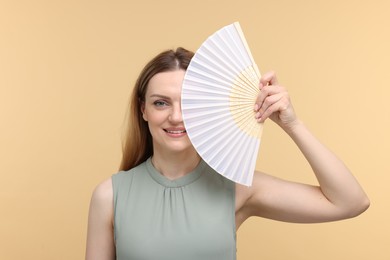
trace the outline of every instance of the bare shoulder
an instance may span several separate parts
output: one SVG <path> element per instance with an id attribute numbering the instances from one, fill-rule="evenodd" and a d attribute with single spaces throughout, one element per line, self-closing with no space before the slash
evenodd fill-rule
<path id="1" fill-rule="evenodd" d="M 273 216 L 266 214 L 270 209 L 274 208 L 278 201 L 280 201 L 280 197 L 287 195 L 288 194 L 280 194 L 282 190 L 289 190 L 288 187 L 291 183 L 278 178 L 259 171 L 256 171 L 253 177 L 253 181 L 251 186 L 249 187 L 238 184 L 236 184 L 236 225 L 238 226 L 242 223 L 248 218 L 252 216 L 258 216 L 269 217 L 273 218 Z M 275 214 L 278 214 L 278 210 L 277 208 Z"/>
<path id="2" fill-rule="evenodd" d="M 267 182 L 268 183 L 275 179 L 273 177 L 264 173 L 257 171 L 256 171 L 253 177 L 253 180 L 252 185 L 248 187 L 243 185 L 237 184 L 236 185 L 236 211 L 242 209 L 255 194 L 257 192 L 266 190 L 261 187 L 263 186 L 267 186 Z"/>
<path id="3" fill-rule="evenodd" d="M 86 255 L 86 259 L 115 259 L 115 251 L 113 229 L 113 191 L 111 178 L 108 178 L 96 186 L 93 192 L 90 204 L 88 223 L 87 242 Z"/>
<path id="4" fill-rule="evenodd" d="M 245 220 L 253 215 L 253 209 L 250 202 L 255 195 L 256 191 L 262 189 L 258 186 L 262 183 L 261 179 L 263 178 L 264 174 L 256 171 L 253 177 L 253 181 L 252 186 L 248 187 L 240 184 L 236 184 L 235 206 L 236 228 L 238 229 Z"/>
<path id="5" fill-rule="evenodd" d="M 98 211 L 105 212 L 105 214 L 111 215 L 111 213 L 113 210 L 113 195 L 112 180 L 111 178 L 107 178 L 107 179 L 98 184 L 95 188 L 92 194 L 91 203 L 91 207 Z"/>
<path id="6" fill-rule="evenodd" d="M 92 198 L 94 199 L 101 200 L 108 200 L 112 198 L 113 196 L 112 180 L 111 178 L 107 178 L 107 179 L 98 184 L 95 188 L 93 192 Z"/>

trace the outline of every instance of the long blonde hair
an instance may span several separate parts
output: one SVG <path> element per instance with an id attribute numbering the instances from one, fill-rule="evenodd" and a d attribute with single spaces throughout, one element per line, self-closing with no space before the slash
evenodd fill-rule
<path id="1" fill-rule="evenodd" d="M 141 105 L 145 100 L 145 96 L 150 79 L 158 73 L 177 70 L 180 69 L 186 70 L 194 54 L 194 53 L 183 48 L 180 47 L 175 50 L 168 50 L 159 54 L 146 64 L 137 80 L 131 96 L 129 107 L 127 114 L 127 121 L 126 132 L 123 140 L 122 149 L 122 159 L 119 170 L 128 170 L 140 164 L 153 155 L 153 146 L 152 137 L 149 130 L 147 122 L 142 117 Z"/>

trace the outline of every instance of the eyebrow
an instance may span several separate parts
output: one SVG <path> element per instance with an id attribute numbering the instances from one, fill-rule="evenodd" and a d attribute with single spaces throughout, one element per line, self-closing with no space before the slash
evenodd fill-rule
<path id="1" fill-rule="evenodd" d="M 153 98 L 153 97 L 156 98 L 170 99 L 170 97 L 164 95 L 158 94 L 152 94 L 148 97 Z"/>

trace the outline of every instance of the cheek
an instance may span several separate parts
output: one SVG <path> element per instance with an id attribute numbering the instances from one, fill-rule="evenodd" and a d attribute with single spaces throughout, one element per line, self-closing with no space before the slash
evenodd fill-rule
<path id="1" fill-rule="evenodd" d="M 140 111 L 142 111 L 142 115 L 143 119 L 149 123 L 154 122 L 157 120 L 158 122 L 158 111 L 157 111 L 150 107 L 145 107 Z"/>
<path id="2" fill-rule="evenodd" d="M 143 114 L 143 117 L 145 121 L 147 121 L 150 126 L 162 124 L 164 122 L 165 114 L 160 111 L 154 111 L 148 110 L 146 109 Z"/>

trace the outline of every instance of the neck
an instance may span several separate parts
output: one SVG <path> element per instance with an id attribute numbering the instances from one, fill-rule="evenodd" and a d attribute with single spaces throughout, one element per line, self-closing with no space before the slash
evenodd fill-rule
<path id="1" fill-rule="evenodd" d="M 152 158 L 152 162 L 154 166 L 161 174 L 169 179 L 173 180 L 181 177 L 187 174 L 192 171 L 196 168 L 200 161 L 200 157 L 195 150 L 190 152 L 170 153 L 155 153 Z"/>

